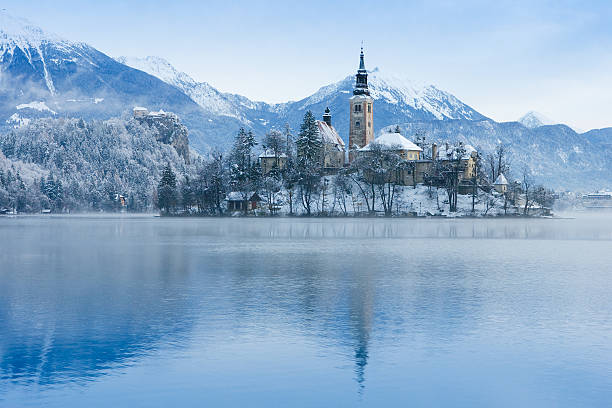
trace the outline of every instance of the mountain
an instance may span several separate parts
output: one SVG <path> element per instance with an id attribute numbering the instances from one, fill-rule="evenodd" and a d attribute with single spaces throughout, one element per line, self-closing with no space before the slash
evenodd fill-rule
<path id="1" fill-rule="evenodd" d="M 530 111 L 520 118 L 518 122 L 531 129 L 533 129 L 541 126 L 550 125 L 555 125 L 559 122 L 554 121 L 539 113 L 534 111 Z"/>
<path id="2" fill-rule="evenodd" d="M 490 120 L 475 121 L 459 120 L 414 122 L 401 124 L 402 133 L 409 135 L 423 130 L 429 141 L 446 142 L 462 141 L 475 147 L 484 154 L 494 151 L 496 147 L 500 143 L 508 147 L 508 154 L 513 172 L 508 175 L 508 179 L 521 179 L 524 167 L 528 167 L 537 182 L 554 188 L 584 191 L 612 187 L 612 164 L 609 159 L 612 155 L 612 128 L 591 131 L 584 134 L 579 134 L 566 125 L 546 125 L 531 129 L 518 122 L 508 122 L 500 123 Z M 383 131 L 392 129 L 391 125 Z"/>
<path id="3" fill-rule="evenodd" d="M 0 11 L 0 122 L 7 126 L 18 126 L 33 118 L 44 117 L 82 117 L 88 119 L 107 119 L 113 116 L 119 116 L 139 105 L 155 110 L 162 109 L 176 113 L 189 129 L 192 138 L 197 141 L 206 140 L 210 132 L 209 115 L 193 100 L 178 88 L 142 71 L 125 65 L 84 43 L 70 41 L 46 32 L 23 19 L 11 16 L 5 11 Z M 240 124 L 229 122 L 229 128 L 232 132 Z M 204 150 L 206 145 L 202 144 L 194 147 Z"/>
<path id="4" fill-rule="evenodd" d="M 23 19 L 15 18 L 1 10 L 0 15 L 0 124 L 7 128 L 21 126 L 33 118 L 48 117 L 82 117 L 86 119 L 104 119 L 125 115 L 135 106 L 176 113 L 188 128 L 190 145 L 197 151 L 204 153 L 213 147 L 228 149 L 239 127 L 243 126 L 253 130 L 259 139 L 272 128 L 283 128 L 287 122 L 296 132 L 307 109 L 320 117 L 327 106 L 331 108 L 333 124 L 346 142 L 348 135 L 349 101 L 354 85 L 353 75 L 321 88 L 315 93 L 300 100 L 277 104 L 254 101 L 240 95 L 222 92 L 205 82 L 200 82 L 177 70 L 165 60 L 155 57 L 138 58 L 124 57 L 114 59 L 86 44 L 67 40 L 46 32 Z M 374 126 L 377 133 L 386 127 L 401 124 L 407 137 L 419 130 L 425 130 L 429 140 L 461 140 L 483 149 L 485 153 L 501 142 L 508 145 L 517 178 L 523 165 L 527 165 L 539 181 L 553 187 L 577 189 L 612 187 L 612 165 L 608 159 L 612 154 L 612 129 L 602 129 L 579 134 L 567 126 L 555 123 L 532 111 L 517 122 L 499 123 L 487 118 L 451 94 L 432 85 L 420 84 L 397 78 L 374 68 L 369 75 L 370 90 L 374 100 Z"/>
<path id="5" fill-rule="evenodd" d="M 261 135 L 271 127 L 283 128 L 286 122 L 295 129 L 299 126 L 305 112 L 310 109 L 316 116 L 321 116 L 327 106 L 332 112 L 334 125 L 345 140 L 348 136 L 348 99 L 352 93 L 355 77 L 351 75 L 340 81 L 320 88 L 316 93 L 301 100 L 277 104 L 268 104 L 264 102 L 256 102 L 239 95 L 220 92 L 207 83 L 196 81 L 188 75 L 177 70 L 168 62 L 162 58 L 149 56 L 144 58 L 120 57 L 116 60 L 148 73 L 182 90 L 203 108 L 208 114 L 237 119 L 245 126 L 252 128 Z M 486 118 L 454 96 L 431 85 L 419 84 L 382 73 L 377 68 L 368 75 L 371 94 L 375 101 L 375 131 L 390 123 L 400 123 L 408 121 L 445 120 L 453 119 L 482 120 Z"/>
<path id="6" fill-rule="evenodd" d="M 205 112 L 211 115 L 231 117 L 239 120 L 246 124 L 248 123 L 241 111 L 241 107 L 236 105 L 235 101 L 231 101 L 228 97 L 217 90 L 206 82 L 197 82 L 187 74 L 177 71 L 168 61 L 159 57 L 149 56 L 144 58 L 126 57 L 122 57 L 116 58 L 117 61 L 131 67 L 145 72 L 160 79 L 165 82 L 178 88 L 204 109 Z"/>

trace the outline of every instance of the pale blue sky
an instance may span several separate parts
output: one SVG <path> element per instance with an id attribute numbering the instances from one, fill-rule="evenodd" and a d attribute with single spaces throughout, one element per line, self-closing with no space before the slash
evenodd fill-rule
<path id="1" fill-rule="evenodd" d="M 500 121 L 516 119 L 529 110 L 536 110 L 555 120 L 585 129 L 612 126 L 612 1 L 504 1 L 465 0 L 461 1 L 270 1 L 105 1 L 68 0 L 32 1 L 2 1 L 4 8 L 68 39 L 84 41 L 112 56 L 127 55 L 137 56 L 156 55 L 166 58 L 179 69 L 224 91 L 236 92 L 257 100 L 276 102 L 305 97 L 320 87 L 354 73 L 357 67 L 360 42 L 365 41 L 367 68 L 379 67 L 383 71 L 433 84 L 452 93 L 482 113 Z"/>

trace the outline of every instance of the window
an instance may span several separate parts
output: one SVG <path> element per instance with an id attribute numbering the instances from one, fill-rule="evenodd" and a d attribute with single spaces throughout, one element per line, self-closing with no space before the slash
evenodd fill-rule
<path id="1" fill-rule="evenodd" d="M 368 104 L 368 113 L 371 113 L 372 111 L 372 104 Z"/>
<path id="2" fill-rule="evenodd" d="M 361 105 L 354 105 L 354 112 L 361 112 L 361 107 L 362 109 Z"/>
<path id="3" fill-rule="evenodd" d="M 368 127 L 371 128 L 371 123 L 372 122 L 368 121 Z"/>
<path id="4" fill-rule="evenodd" d="M 355 127 L 358 128 L 360 128 L 360 122 L 358 121 L 355 122 Z"/>

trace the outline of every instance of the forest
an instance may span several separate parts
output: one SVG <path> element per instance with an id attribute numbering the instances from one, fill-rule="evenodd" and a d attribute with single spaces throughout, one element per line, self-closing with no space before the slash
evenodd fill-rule
<path id="1" fill-rule="evenodd" d="M 353 161 L 349 166 L 332 172 L 321 165 L 322 144 L 313 114 L 307 111 L 296 135 L 287 124 L 284 130 L 271 129 L 259 142 L 251 131 L 240 129 L 234 136 L 231 151 L 225 152 L 214 148 L 205 157 L 192 151 L 189 165 L 171 145 L 160 142 L 157 128 L 127 116 L 104 121 L 85 121 L 81 119 L 40 119 L 0 135 L 0 209 L 24 213 L 51 212 L 55 213 L 113 211 L 148 212 L 159 210 L 165 215 L 227 215 L 227 199 L 230 194 L 247 200 L 256 192 L 261 199 L 256 212 L 244 209 L 244 215 L 255 213 L 262 215 L 344 215 L 367 214 L 402 215 L 420 213 L 438 214 L 461 213 L 486 215 L 516 213 L 527 214 L 532 207 L 552 206 L 554 195 L 552 191 L 534 184 L 528 172 L 524 171 L 518 181 L 511 183 L 507 193 L 496 195 L 491 186 L 500 173 L 511 174 L 511 167 L 503 146 L 476 159 L 477 175 L 473 180 L 460 180 L 460 160 L 451 160 L 440 166 L 419 185 L 407 186 L 395 175 L 415 164 L 402 159 L 395 151 L 379 147 Z M 257 155 L 263 151 L 275 158 L 276 166 L 263 172 Z M 464 148 L 459 142 L 448 150 L 459 158 Z"/>

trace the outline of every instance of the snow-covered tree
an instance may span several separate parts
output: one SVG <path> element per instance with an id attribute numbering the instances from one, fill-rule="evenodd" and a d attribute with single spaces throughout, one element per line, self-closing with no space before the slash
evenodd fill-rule
<path id="1" fill-rule="evenodd" d="M 168 163 L 162 172 L 162 176 L 159 182 L 157 191 L 158 201 L 158 207 L 165 215 L 169 214 L 177 203 L 178 199 L 177 192 L 177 181 L 176 176 L 169 163 Z"/>
<path id="2" fill-rule="evenodd" d="M 323 145 L 315 118 L 311 111 L 307 111 L 304 117 L 296 143 L 297 149 L 297 165 L 296 169 L 297 177 L 297 184 L 300 190 L 300 195 L 303 207 L 307 215 L 311 215 L 313 205 L 313 201 L 321 186 L 322 164 L 322 157 Z"/>

